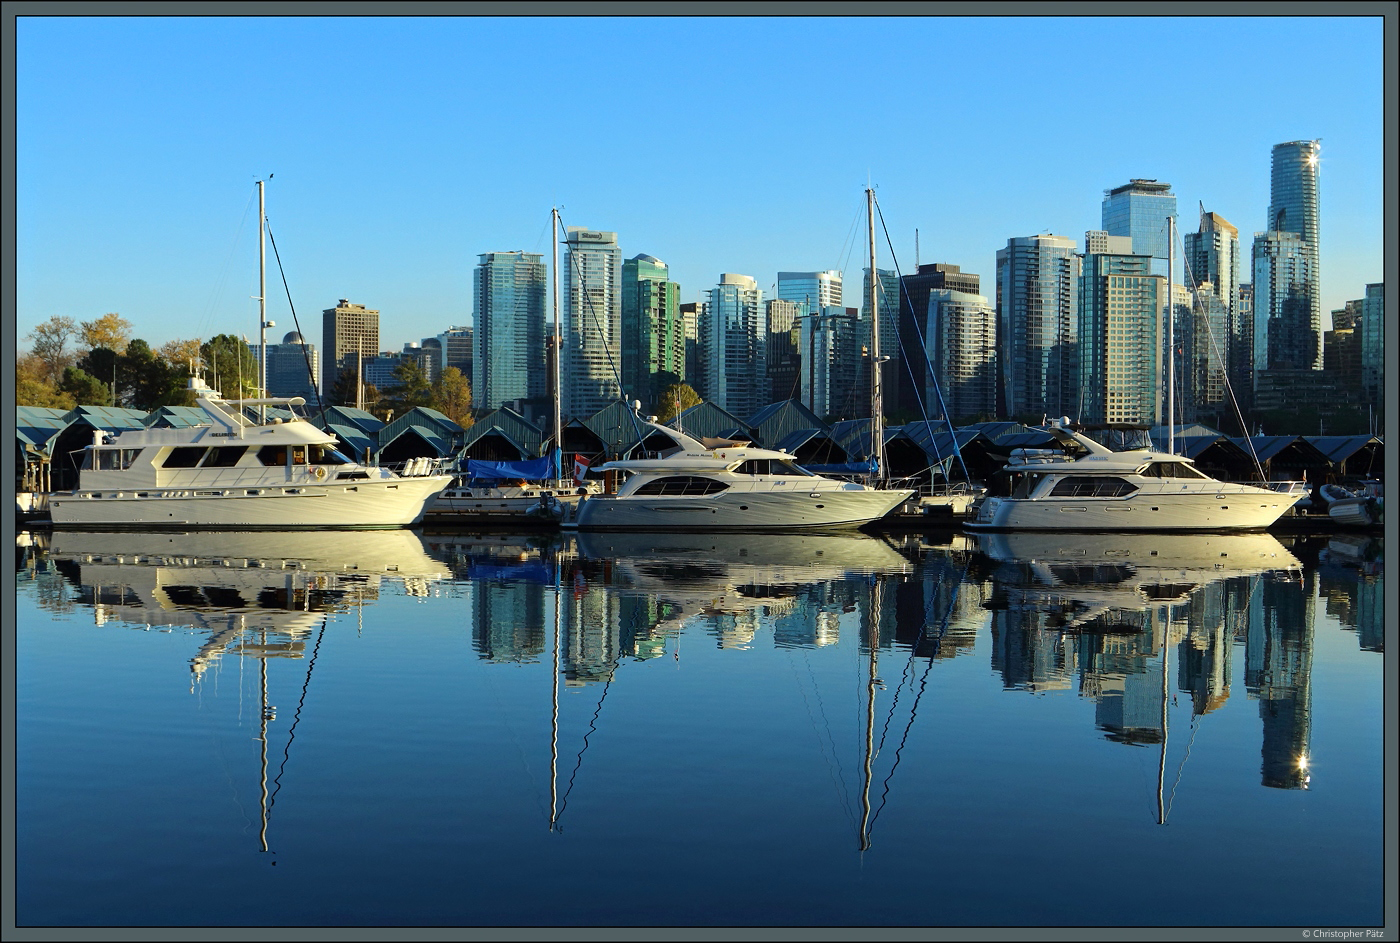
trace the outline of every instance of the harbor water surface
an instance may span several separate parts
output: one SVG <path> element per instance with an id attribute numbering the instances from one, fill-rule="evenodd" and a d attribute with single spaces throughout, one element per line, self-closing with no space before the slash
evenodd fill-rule
<path id="1" fill-rule="evenodd" d="M 20 926 L 718 926 L 1379 926 L 1383 921 L 1383 561 L 1379 537 L 907 536 L 470 535 L 415 532 L 149 535 L 60 532 L 21 535 L 17 581 L 17 921 Z"/>

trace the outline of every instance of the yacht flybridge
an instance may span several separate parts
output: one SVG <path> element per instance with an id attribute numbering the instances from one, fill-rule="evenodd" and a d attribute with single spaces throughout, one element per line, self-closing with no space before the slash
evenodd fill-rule
<path id="1" fill-rule="evenodd" d="M 564 524 L 586 530 L 679 530 L 730 531 L 833 529 L 856 527 L 878 519 L 916 494 L 911 490 L 885 490 L 816 475 L 797 466 L 789 453 L 728 442 L 710 446 L 679 431 L 648 422 L 648 442 L 665 435 L 676 444 L 653 456 L 613 461 L 596 468 L 615 484 L 602 494 L 586 496 L 578 503 L 575 517 Z"/>
<path id="2" fill-rule="evenodd" d="M 303 404 L 301 397 L 225 400 L 196 377 L 188 383 L 209 421 L 192 427 L 132 430 L 113 436 L 96 430 L 93 443 L 82 450 L 78 486 L 71 492 L 54 492 L 50 497 L 50 514 L 55 527 L 204 528 L 269 529 L 320 528 L 393 528 L 417 523 L 429 501 L 452 481 L 425 458 L 412 461 L 400 472 L 354 463 L 336 450 L 334 437 L 300 418 L 251 419 L 243 407 L 283 407 Z"/>
<path id="3" fill-rule="evenodd" d="M 1253 485 L 1218 481 L 1197 470 L 1191 460 L 1168 452 L 1140 449 L 1115 452 L 1070 428 L 1067 418 L 1048 423 L 1046 429 L 1066 450 L 1017 450 L 965 526 L 971 530 L 1246 531 L 1267 529 L 1303 495 L 1280 492 Z"/>

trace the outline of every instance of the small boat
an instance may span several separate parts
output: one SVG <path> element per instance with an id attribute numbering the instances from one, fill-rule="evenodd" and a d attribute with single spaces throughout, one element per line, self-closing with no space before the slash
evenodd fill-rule
<path id="1" fill-rule="evenodd" d="M 466 473 L 456 477 L 450 486 L 438 494 L 426 510 L 423 520 L 425 524 L 460 525 L 464 524 L 557 525 L 567 512 L 569 505 L 577 503 L 584 495 L 601 491 L 601 483 L 593 481 L 582 482 L 553 478 L 553 460 L 546 458 L 513 462 L 497 462 L 466 460 Z"/>
<path id="2" fill-rule="evenodd" d="M 185 428 L 141 429 L 110 435 L 99 429 L 83 451 L 77 488 L 49 495 L 49 510 L 54 527 L 295 529 L 304 528 L 392 528 L 419 522 L 430 499 L 452 481 L 431 459 L 414 459 L 400 471 L 354 463 L 335 449 L 336 438 L 300 418 L 266 414 L 266 407 L 302 406 L 302 397 L 226 400 L 195 376 L 188 382 L 209 422 Z M 252 419 L 244 407 L 260 406 L 267 418 Z"/>
<path id="3" fill-rule="evenodd" d="M 1198 470 L 1189 458 L 1145 448 L 1115 452 L 1071 428 L 1068 419 L 1061 418 L 1043 427 L 1064 449 L 1017 449 L 965 526 L 971 530 L 1128 531 L 1260 531 L 1275 523 L 1302 495 L 1247 484 L 1219 481 Z"/>
<path id="4" fill-rule="evenodd" d="M 675 445 L 655 454 L 605 463 L 596 469 L 617 485 L 579 501 L 575 515 L 563 524 L 583 530 L 798 530 L 855 528 L 879 519 L 914 495 L 914 490 L 887 490 L 816 475 L 798 466 L 789 453 L 730 443 L 711 447 L 681 432 L 647 421 L 649 442 L 663 435 Z"/>
<path id="5" fill-rule="evenodd" d="M 1326 502 L 1328 516 L 1337 523 L 1349 526 L 1372 526 L 1382 521 L 1383 501 L 1380 482 L 1367 482 L 1354 489 L 1332 484 L 1323 485 L 1319 490 L 1319 494 Z"/>

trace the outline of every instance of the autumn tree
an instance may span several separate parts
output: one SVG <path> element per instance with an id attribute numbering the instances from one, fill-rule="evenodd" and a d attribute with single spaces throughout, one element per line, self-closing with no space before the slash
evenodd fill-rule
<path id="1" fill-rule="evenodd" d="M 32 352 L 43 363 L 46 382 L 56 388 L 62 378 L 64 368 L 73 365 L 76 359 L 76 353 L 68 344 L 79 331 L 77 322 L 72 317 L 54 316 L 47 321 L 35 327 L 26 337 L 33 342 Z"/>
<path id="2" fill-rule="evenodd" d="M 201 342 L 198 338 L 185 340 L 180 339 L 168 341 L 159 348 L 158 355 L 172 367 L 183 367 L 188 371 L 190 364 L 198 361 L 201 355 Z"/>
<path id="3" fill-rule="evenodd" d="M 458 367 L 446 367 L 432 384 L 432 400 L 430 405 L 464 428 L 469 428 L 473 422 L 471 401 L 472 397 L 470 383 Z"/>
<path id="4" fill-rule="evenodd" d="M 80 351 L 84 352 L 101 347 L 120 353 L 125 351 L 131 336 L 132 326 L 130 322 L 116 313 L 107 313 L 99 318 L 81 323 L 78 330 Z"/>
<path id="5" fill-rule="evenodd" d="M 77 405 L 72 395 L 60 390 L 48 380 L 47 367 L 39 356 L 31 352 L 16 357 L 16 405 L 70 409 Z"/>
<path id="6" fill-rule="evenodd" d="M 669 386 L 661 393 L 657 417 L 659 422 L 664 423 L 668 422 L 680 413 L 702 402 L 701 398 L 692 387 L 684 383 L 677 383 Z"/>

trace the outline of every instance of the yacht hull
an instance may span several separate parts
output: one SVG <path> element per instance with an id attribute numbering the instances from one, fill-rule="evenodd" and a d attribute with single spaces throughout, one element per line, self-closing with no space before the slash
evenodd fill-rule
<path id="1" fill-rule="evenodd" d="M 591 496 L 578 503 L 575 520 L 570 523 L 582 530 L 718 531 L 776 530 L 781 531 L 855 528 L 881 518 L 915 494 L 911 491 L 850 490 L 824 490 L 816 492 L 738 493 L 729 492 L 702 496 Z"/>
<path id="2" fill-rule="evenodd" d="M 154 528 L 318 529 L 402 528 L 420 521 L 430 498 L 451 483 L 451 476 L 424 476 L 296 486 L 146 490 L 85 490 L 50 495 L 50 517 L 55 527 Z"/>
<path id="3" fill-rule="evenodd" d="M 1222 483 L 1222 488 L 1197 493 L 1181 492 L 1135 493 L 1129 496 L 1097 498 L 1073 497 L 1022 498 L 992 497 L 984 500 L 964 526 L 970 530 L 1077 531 L 1261 531 L 1271 526 L 1294 504 L 1294 497 L 1263 489 Z"/>

